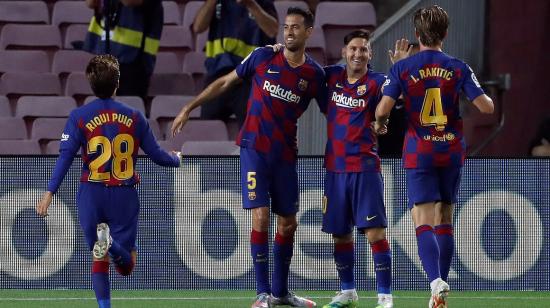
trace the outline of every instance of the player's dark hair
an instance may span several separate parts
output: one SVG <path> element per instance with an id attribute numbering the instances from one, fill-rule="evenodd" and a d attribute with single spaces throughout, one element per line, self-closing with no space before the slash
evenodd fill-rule
<path id="1" fill-rule="evenodd" d="M 352 40 L 355 38 L 362 38 L 368 41 L 370 40 L 370 37 L 371 35 L 369 31 L 362 29 L 358 29 L 360 30 L 355 30 L 347 34 L 344 38 L 344 44 L 346 45 Z"/>
<path id="2" fill-rule="evenodd" d="M 86 68 L 86 76 L 94 93 L 98 98 L 105 99 L 112 97 L 115 90 L 118 86 L 120 75 L 119 64 L 116 58 L 111 55 L 97 55 L 92 58 Z"/>
<path id="3" fill-rule="evenodd" d="M 312 12 L 308 10 L 305 10 L 299 7 L 289 7 L 287 11 L 287 15 L 300 15 L 304 17 L 304 25 L 308 28 L 313 27 L 314 21 L 314 16 Z"/>
<path id="4" fill-rule="evenodd" d="M 439 6 L 435 5 L 430 7 L 418 9 L 414 14 L 413 21 L 421 43 L 426 46 L 431 47 L 435 46 L 442 42 L 445 37 L 449 23 L 449 17 L 445 10 Z"/>

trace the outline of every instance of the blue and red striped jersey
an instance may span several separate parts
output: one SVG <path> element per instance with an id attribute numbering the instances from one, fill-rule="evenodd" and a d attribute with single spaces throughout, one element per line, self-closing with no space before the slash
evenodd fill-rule
<path id="1" fill-rule="evenodd" d="M 325 94 L 326 86 L 323 69 L 312 59 L 307 54 L 305 63 L 298 67 L 294 68 L 289 65 L 282 51 L 276 53 L 270 48 L 263 47 L 255 50 L 237 66 L 236 71 L 240 78 L 252 78 L 252 87 L 247 106 L 247 113 L 245 121 L 238 135 L 237 142 L 241 147 L 252 148 L 259 152 L 267 154 L 274 158 L 281 158 L 286 161 L 294 162 L 297 156 L 297 120 L 307 108 L 312 98 L 316 98 L 318 103 L 322 101 Z"/>
<path id="2" fill-rule="evenodd" d="M 459 107 L 459 94 L 462 89 L 470 101 L 484 93 L 469 65 L 440 51 L 426 50 L 403 60 L 399 61 L 392 66 L 383 94 L 391 97 L 396 100 L 402 92 L 406 101 L 404 105 L 408 120 L 408 128 L 403 147 L 403 160 L 405 168 L 421 168 L 455 166 L 462 166 L 465 158 L 465 143 L 463 135 L 463 125 Z"/>
<path id="3" fill-rule="evenodd" d="M 139 182 L 139 176 L 135 168 L 139 147 L 156 163 L 163 166 L 179 167 L 180 162 L 178 157 L 161 149 L 154 137 L 147 121 L 142 113 L 127 106 L 111 99 L 97 99 L 72 111 L 69 117 L 61 137 L 60 152 L 52 177 L 48 185 L 48 191 L 55 193 L 59 187 L 73 160 L 79 149 L 81 149 L 83 164 L 81 178 L 81 182 L 98 182 L 110 186 L 133 185 Z"/>
<path id="4" fill-rule="evenodd" d="M 377 151 L 377 139 L 371 127 L 371 123 L 375 120 L 374 113 L 377 105 L 381 98 L 381 88 L 386 79 L 385 75 L 369 69 L 365 75 L 353 84 L 348 83 L 345 64 L 325 67 L 328 91 L 327 103 L 327 143 L 325 153 L 325 169 L 332 172 L 349 172 L 380 171 L 380 161 Z"/>

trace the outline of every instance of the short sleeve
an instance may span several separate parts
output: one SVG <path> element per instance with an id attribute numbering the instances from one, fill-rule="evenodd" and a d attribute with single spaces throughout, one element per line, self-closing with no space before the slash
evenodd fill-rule
<path id="1" fill-rule="evenodd" d="M 391 68 L 389 73 L 382 87 L 383 91 L 383 95 L 389 96 L 395 100 L 397 100 L 401 94 L 402 91 L 401 88 L 399 77 L 399 70 L 397 66 L 397 64 L 396 64 L 391 67 Z"/>
<path id="2" fill-rule="evenodd" d="M 464 73 L 465 71 L 464 77 L 463 90 L 470 101 L 472 101 L 477 97 L 480 95 L 484 94 L 484 92 L 475 75 L 473 71 L 470 66 L 466 64 L 465 66 Z"/>

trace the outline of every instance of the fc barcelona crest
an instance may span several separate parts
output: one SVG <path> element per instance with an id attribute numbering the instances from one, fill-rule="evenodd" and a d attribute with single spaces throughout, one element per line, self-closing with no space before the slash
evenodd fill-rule
<path id="1" fill-rule="evenodd" d="M 365 94 L 367 90 L 367 86 L 365 85 L 360 85 L 359 87 L 358 85 L 357 91 L 357 95 L 361 96 Z"/>
<path id="2" fill-rule="evenodd" d="M 254 192 L 248 192 L 248 196 L 249 200 L 253 201 L 254 200 L 256 199 L 256 193 Z"/>
<path id="3" fill-rule="evenodd" d="M 298 88 L 302 91 L 305 91 L 307 89 L 308 83 L 306 80 L 302 79 L 300 79 L 298 84 Z"/>

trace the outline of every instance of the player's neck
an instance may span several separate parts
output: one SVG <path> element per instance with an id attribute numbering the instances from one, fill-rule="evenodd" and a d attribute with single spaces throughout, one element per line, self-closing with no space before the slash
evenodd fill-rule
<path id="1" fill-rule="evenodd" d="M 432 46 L 426 46 L 421 43 L 419 45 L 419 51 L 423 51 L 427 50 L 438 51 L 442 52 L 442 43 Z"/>
<path id="2" fill-rule="evenodd" d="M 284 49 L 284 56 L 290 66 L 294 68 L 295 67 L 301 66 L 305 61 L 306 57 L 305 56 L 305 48 L 304 48 L 293 52 L 287 49 Z"/>
<path id="3" fill-rule="evenodd" d="M 367 71 L 366 69 L 364 70 L 359 70 L 357 71 L 351 70 L 348 68 L 346 68 L 347 80 L 349 84 L 353 84 L 366 75 Z"/>

